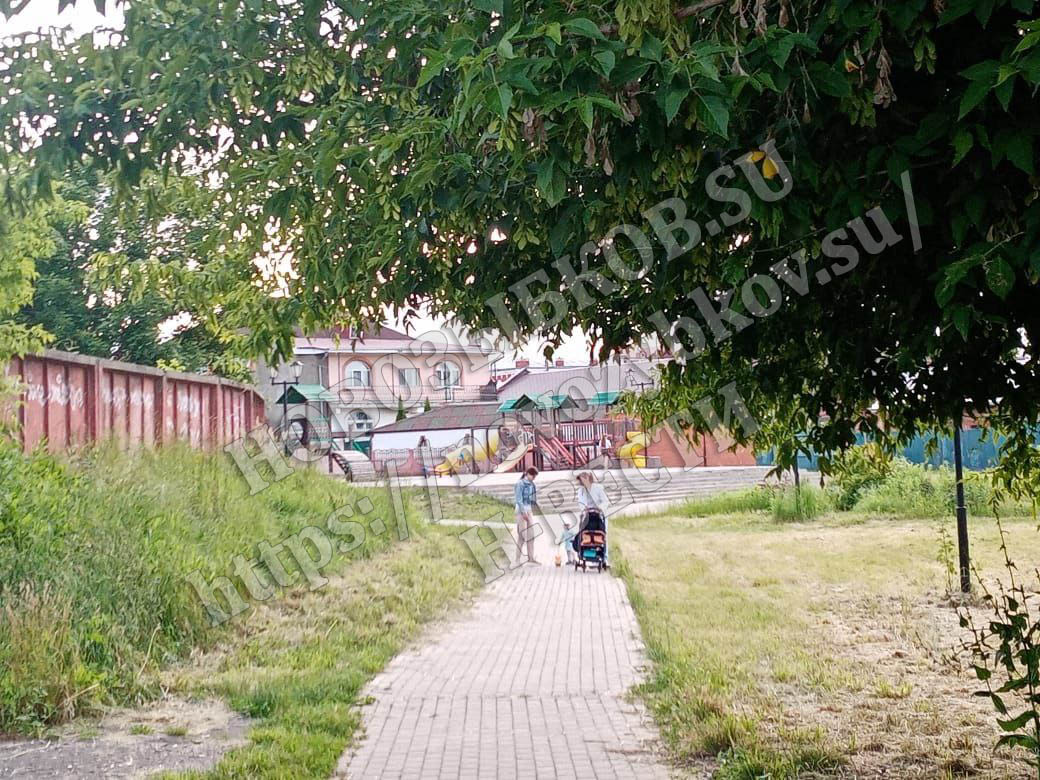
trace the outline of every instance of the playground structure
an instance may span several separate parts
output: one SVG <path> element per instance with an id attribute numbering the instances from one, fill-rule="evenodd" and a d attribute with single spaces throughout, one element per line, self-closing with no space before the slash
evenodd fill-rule
<path id="1" fill-rule="evenodd" d="M 392 469 L 401 476 L 500 473 L 520 471 L 532 466 L 542 470 L 573 470 L 596 460 L 604 464 L 645 466 L 648 462 L 641 443 L 639 422 L 624 415 L 612 413 L 609 408 L 616 400 L 618 393 L 600 393 L 595 398 L 575 400 L 569 396 L 547 394 L 536 398 L 525 396 L 500 403 L 496 421 L 460 433 L 459 438 L 448 446 L 432 447 L 426 443 L 426 436 L 419 436 L 415 446 L 390 450 L 373 449 L 371 456 L 376 473 L 384 474 Z"/>

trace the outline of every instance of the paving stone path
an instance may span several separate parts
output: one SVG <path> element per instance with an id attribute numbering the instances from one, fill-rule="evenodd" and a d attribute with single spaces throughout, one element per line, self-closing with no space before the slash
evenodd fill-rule
<path id="1" fill-rule="evenodd" d="M 364 708 L 364 739 L 341 759 L 335 778 L 448 778 L 455 780 L 498 778 L 631 778 L 649 780 L 670 776 L 660 757 L 657 731 L 642 705 L 629 695 L 629 688 L 643 680 L 647 662 L 637 623 L 622 582 L 609 573 L 580 572 L 554 566 L 548 533 L 537 540 L 541 566 L 523 565 L 489 584 L 466 613 L 434 629 L 421 645 L 396 657 L 367 687 L 374 702 Z"/>

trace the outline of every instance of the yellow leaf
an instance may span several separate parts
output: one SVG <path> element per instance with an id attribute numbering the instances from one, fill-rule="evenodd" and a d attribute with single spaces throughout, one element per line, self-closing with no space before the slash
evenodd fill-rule
<path id="1" fill-rule="evenodd" d="M 847 72 L 851 72 L 859 70 L 859 66 L 854 62 L 848 59 L 846 59 L 844 63 L 845 68 Z"/>
<path id="2" fill-rule="evenodd" d="M 762 166 L 763 176 L 767 179 L 772 179 L 777 175 L 778 169 L 775 163 L 770 158 L 766 158 Z"/>
<path id="3" fill-rule="evenodd" d="M 752 163 L 756 163 L 765 157 L 765 153 L 759 150 L 755 150 L 748 153 L 748 158 Z"/>

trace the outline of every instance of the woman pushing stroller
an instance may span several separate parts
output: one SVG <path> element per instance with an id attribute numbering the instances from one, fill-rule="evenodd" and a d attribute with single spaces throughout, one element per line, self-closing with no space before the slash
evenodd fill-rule
<path id="1" fill-rule="evenodd" d="M 568 564 L 577 563 L 582 555 L 583 531 L 601 531 L 604 544 L 598 545 L 602 550 L 602 558 L 604 567 L 608 566 L 607 551 L 605 542 L 607 527 L 607 512 L 609 508 L 609 500 L 604 489 L 596 480 L 592 472 L 586 471 L 579 473 L 576 477 L 578 484 L 577 501 L 581 514 L 578 528 L 573 528 L 569 521 L 565 521 L 562 541 L 566 548 Z"/>

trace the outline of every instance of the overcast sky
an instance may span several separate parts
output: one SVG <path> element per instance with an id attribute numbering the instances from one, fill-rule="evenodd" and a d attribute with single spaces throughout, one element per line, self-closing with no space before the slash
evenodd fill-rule
<path id="1" fill-rule="evenodd" d="M 65 8 L 61 15 L 57 14 L 58 0 L 30 0 L 28 7 L 10 20 L 0 20 L 0 37 L 52 27 L 69 27 L 80 34 L 102 27 L 120 27 L 122 23 L 122 13 L 109 7 L 107 15 L 103 16 L 97 13 L 93 0 L 78 0 L 73 6 Z M 587 364 L 589 358 L 587 340 L 581 332 L 574 332 L 557 351 L 556 357 L 564 359 L 568 364 Z M 503 362 L 507 364 L 517 357 L 527 358 L 537 365 L 544 364 L 545 359 L 542 353 L 543 344 L 530 343 L 516 354 L 506 355 Z M 418 334 L 442 324 L 431 318 L 416 322 L 412 332 Z"/>

